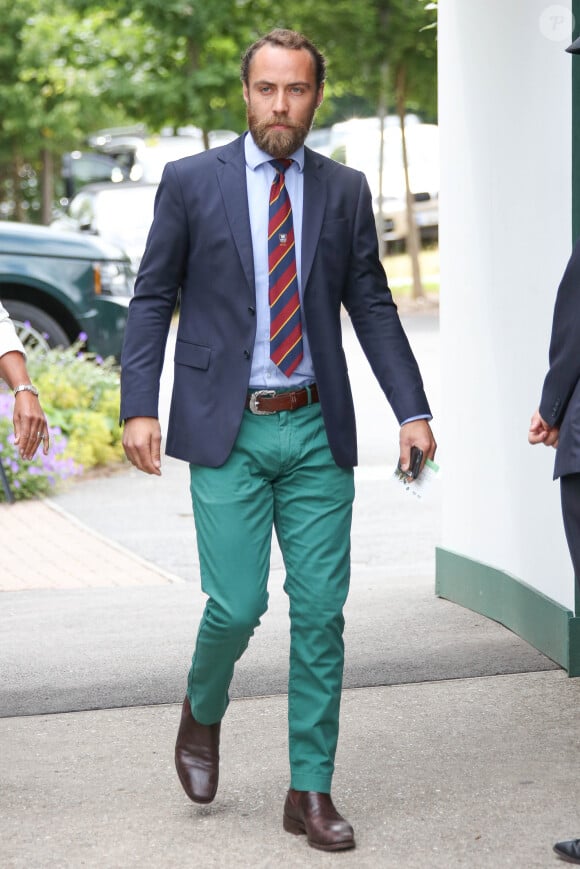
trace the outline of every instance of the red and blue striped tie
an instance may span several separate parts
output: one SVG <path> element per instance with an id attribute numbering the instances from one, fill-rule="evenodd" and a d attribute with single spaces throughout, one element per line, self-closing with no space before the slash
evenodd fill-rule
<path id="1" fill-rule="evenodd" d="M 289 158 L 269 161 L 277 171 L 270 191 L 268 241 L 269 276 L 270 332 L 270 359 L 288 378 L 303 359 L 303 347 L 301 318 L 296 265 L 295 244 L 291 204 L 285 184 L 285 172 L 292 162 Z"/>

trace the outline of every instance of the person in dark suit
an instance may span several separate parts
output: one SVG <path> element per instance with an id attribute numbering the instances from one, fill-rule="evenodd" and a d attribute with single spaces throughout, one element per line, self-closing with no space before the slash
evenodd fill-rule
<path id="1" fill-rule="evenodd" d="M 534 445 L 541 443 L 556 449 L 554 479 L 560 479 L 561 506 L 564 527 L 578 590 L 580 590 L 580 318 L 578 306 L 580 286 L 580 238 L 575 244 L 557 293 L 554 310 L 549 353 L 549 368 L 544 381 L 539 408 L 533 414 L 528 435 L 529 442 Z M 555 843 L 553 849 L 564 861 L 580 864 L 580 838 Z M 580 37 L 565 50 L 572 54 L 580 54 Z"/>
<path id="2" fill-rule="evenodd" d="M 531 444 L 543 443 L 556 449 L 554 479 L 559 478 L 563 522 L 577 586 L 580 590 L 580 317 L 578 311 L 580 284 L 580 239 L 575 245 L 558 290 L 554 311 L 549 354 L 549 369 L 545 378 L 539 407 L 532 416 L 528 439 Z M 567 862 L 580 864 L 580 838 L 555 843 L 554 851 Z"/>
<path id="3" fill-rule="evenodd" d="M 341 308 L 346 309 L 374 372 L 400 423 L 400 460 L 407 469 L 413 445 L 423 450 L 423 462 L 437 450 L 429 423 L 431 415 L 416 361 L 400 322 L 380 261 L 370 191 L 363 174 L 314 153 L 303 145 L 324 90 L 325 58 L 309 40 L 292 30 L 274 30 L 250 46 L 242 60 L 241 74 L 249 131 L 232 143 L 167 165 L 157 194 L 154 218 L 130 307 L 122 357 L 121 407 L 126 455 L 145 473 L 160 474 L 159 380 L 170 322 L 180 292 L 173 389 L 165 452 L 188 462 L 203 590 L 208 597 L 198 633 L 176 744 L 176 768 L 185 793 L 196 803 L 212 802 L 218 785 L 220 724 L 228 704 L 228 689 L 234 668 L 266 610 L 271 536 L 274 527 L 284 559 L 290 608 L 289 743 L 291 778 L 283 813 L 284 829 L 306 835 L 309 845 L 329 852 L 355 847 L 353 828 L 336 810 L 330 795 L 336 747 L 343 666 L 343 608 L 349 587 L 353 468 L 357 461 L 354 409 L 341 335 Z"/>

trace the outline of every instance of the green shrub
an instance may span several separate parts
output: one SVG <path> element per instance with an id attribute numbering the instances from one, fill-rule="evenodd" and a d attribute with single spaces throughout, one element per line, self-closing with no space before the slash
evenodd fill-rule
<path id="1" fill-rule="evenodd" d="M 57 426 L 68 439 L 67 454 L 85 468 L 121 461 L 124 455 L 121 441 L 122 431 L 118 423 L 119 403 L 119 370 L 113 359 L 102 360 L 99 356 L 82 352 L 80 341 L 68 348 L 51 350 L 47 352 L 31 352 L 28 358 L 28 367 L 31 378 L 39 390 L 43 408 L 51 425 Z"/>
<path id="2" fill-rule="evenodd" d="M 63 481 L 82 472 L 82 467 L 67 454 L 67 439 L 57 427 L 49 426 L 50 442 L 49 454 L 45 456 L 40 447 L 32 461 L 24 461 L 19 454 L 18 447 L 14 445 L 14 436 L 12 420 L 14 398 L 10 393 L 3 391 L 0 395 L 0 460 L 8 484 L 15 500 L 21 500 L 48 495 Z M 7 500 L 4 487 L 0 487 L 0 502 Z"/>
<path id="3" fill-rule="evenodd" d="M 0 393 L 0 459 L 14 497 L 18 500 L 50 494 L 64 480 L 87 469 L 122 461 L 124 456 L 121 441 L 122 433 L 118 421 L 119 393 L 119 370 L 113 359 L 102 360 L 98 356 L 82 352 L 82 339 L 68 348 L 45 351 L 35 350 L 28 351 L 27 366 L 32 380 L 38 388 L 43 409 L 49 422 L 50 438 L 50 450 L 46 457 L 40 449 L 30 463 L 21 459 L 15 446 L 12 423 L 13 397 L 6 389 Z M 5 499 L 4 491 L 0 487 L 0 501 Z"/>

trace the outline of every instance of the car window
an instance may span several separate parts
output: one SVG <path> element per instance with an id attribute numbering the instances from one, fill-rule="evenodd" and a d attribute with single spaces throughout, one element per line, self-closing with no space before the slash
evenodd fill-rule
<path id="1" fill-rule="evenodd" d="M 96 228 L 99 232 L 106 228 L 110 232 L 116 230 L 121 231 L 130 226 L 136 231 L 139 227 L 149 227 L 153 217 L 153 209 L 156 187 L 147 185 L 142 187 L 137 185 L 133 188 L 125 187 L 121 188 L 112 186 L 111 189 L 99 191 L 94 200 L 93 206 Z"/>
<path id="2" fill-rule="evenodd" d="M 145 145 L 137 150 L 134 163 L 131 172 L 131 181 L 146 181 L 152 183 L 159 183 L 166 163 L 184 157 L 204 151 L 203 140 L 192 137 L 177 137 L 174 139 L 166 140 L 150 146 Z"/>
<path id="3" fill-rule="evenodd" d="M 436 125 L 419 124 L 406 127 L 406 140 L 409 166 L 410 186 L 413 193 L 426 191 L 434 193 L 439 191 L 439 144 L 438 129 Z M 348 136 L 343 144 L 344 152 L 344 161 L 350 166 L 364 172 L 375 195 L 378 191 L 378 180 L 380 160 L 380 133 L 366 131 L 364 136 L 356 133 Z M 386 196 L 399 197 L 404 195 L 404 179 L 401 136 L 400 129 L 389 126 L 384 132 L 383 169 L 383 191 Z"/>
<path id="4" fill-rule="evenodd" d="M 81 192 L 74 197 L 69 206 L 69 215 L 82 226 L 90 226 L 93 221 L 93 204 L 90 196 Z"/>

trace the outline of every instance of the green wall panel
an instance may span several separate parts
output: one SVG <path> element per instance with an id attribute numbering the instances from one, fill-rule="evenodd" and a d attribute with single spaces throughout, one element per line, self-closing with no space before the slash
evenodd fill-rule
<path id="1" fill-rule="evenodd" d="M 566 669 L 570 676 L 580 676 L 580 620 L 569 610 L 507 573 L 443 548 L 436 548 L 436 594 L 499 622 Z"/>

